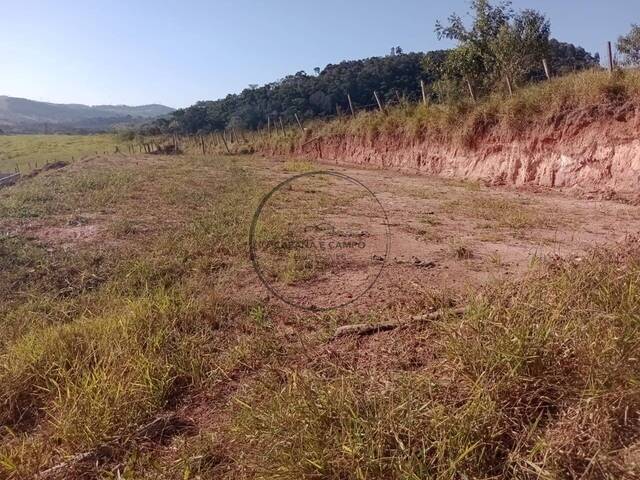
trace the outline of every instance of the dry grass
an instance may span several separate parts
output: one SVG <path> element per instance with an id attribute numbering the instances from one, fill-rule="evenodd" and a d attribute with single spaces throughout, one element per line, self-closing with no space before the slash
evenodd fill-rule
<path id="1" fill-rule="evenodd" d="M 552 218 L 542 210 L 542 208 L 529 202 L 516 199 L 474 193 L 459 199 L 444 202 L 441 206 L 442 211 L 449 214 L 482 220 L 489 223 L 491 228 L 499 227 L 515 230 L 527 230 L 539 228 L 553 228 L 558 220 L 557 218 Z"/>
<path id="2" fill-rule="evenodd" d="M 448 319 L 438 324 L 438 347 L 445 362 L 424 372 L 404 373 L 392 372 L 382 377 L 358 375 L 334 369 L 293 371 L 271 377 L 240 400 L 236 423 L 237 441 L 249 446 L 239 460 L 252 477 L 282 479 L 307 478 L 434 478 L 443 479 L 466 478 L 633 478 L 640 473 L 637 454 L 640 437 L 640 365 L 637 354 L 640 343 L 640 248 L 636 242 L 623 252 L 595 254 L 579 264 L 551 264 L 539 276 L 492 289 L 469 303 L 463 319 Z"/>

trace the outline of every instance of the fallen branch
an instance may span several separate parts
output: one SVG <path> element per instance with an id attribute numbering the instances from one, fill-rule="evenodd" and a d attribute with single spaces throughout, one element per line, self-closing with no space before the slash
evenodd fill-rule
<path id="1" fill-rule="evenodd" d="M 310 143 L 314 142 L 321 139 L 322 137 L 319 136 L 309 140 L 301 145 L 301 147 L 303 147 Z"/>
<path id="2" fill-rule="evenodd" d="M 81 453 L 71 456 L 67 460 L 45 470 L 40 472 L 36 477 L 39 480 L 50 478 L 57 473 L 63 470 L 71 468 L 81 463 L 90 461 L 94 462 L 111 457 L 114 451 L 119 447 L 121 448 L 134 440 L 160 442 L 167 438 L 178 434 L 193 428 L 194 424 L 189 420 L 183 418 L 175 414 L 170 414 L 159 417 L 140 427 L 127 439 L 114 439 L 102 445 L 91 451 Z"/>
<path id="3" fill-rule="evenodd" d="M 0 178 L 0 185 L 11 185 L 17 181 L 20 177 L 21 175 L 20 173 L 16 173 L 14 174 L 10 174 Z"/>
<path id="4" fill-rule="evenodd" d="M 383 322 L 371 324 L 357 324 L 345 325 L 337 328 L 332 338 L 336 338 L 347 335 L 358 335 L 363 336 L 391 330 L 401 327 L 405 327 L 413 323 L 436 320 L 442 318 L 448 313 L 455 315 L 462 315 L 465 310 L 463 307 L 452 309 L 443 309 L 425 314 L 412 316 L 408 320 L 392 322 Z"/>
<path id="5" fill-rule="evenodd" d="M 369 324 L 355 324 L 342 326 L 337 328 L 334 334 L 334 338 L 342 336 L 354 334 L 359 335 L 366 335 L 391 330 L 396 328 L 401 324 L 397 322 L 383 322 L 385 323 Z"/>
<path id="6" fill-rule="evenodd" d="M 459 307 L 451 309 L 443 309 L 421 315 L 418 315 L 410 317 L 410 320 L 414 322 L 419 322 L 431 320 L 436 320 L 444 317 L 446 313 L 456 316 L 462 315 L 465 311 L 465 307 Z"/>
<path id="7" fill-rule="evenodd" d="M 61 471 L 72 467 L 80 463 L 90 461 L 94 461 L 106 455 L 104 454 L 105 450 L 110 450 L 108 446 L 104 445 L 95 450 L 74 455 L 64 462 L 58 464 L 39 473 L 36 477 L 39 480 L 49 478 Z"/>

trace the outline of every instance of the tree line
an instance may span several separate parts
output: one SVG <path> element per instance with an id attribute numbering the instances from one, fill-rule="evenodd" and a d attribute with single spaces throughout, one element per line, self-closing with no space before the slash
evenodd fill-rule
<path id="1" fill-rule="evenodd" d="M 330 64 L 310 74 L 301 71 L 277 81 L 261 86 L 252 85 L 238 94 L 231 94 L 220 100 L 199 102 L 143 127 L 145 133 L 178 133 L 185 134 L 208 133 L 227 129 L 250 130 L 265 128 L 269 122 L 283 121 L 292 124 L 296 113 L 300 119 L 324 118 L 349 111 L 348 94 L 357 109 L 375 107 L 374 90 L 384 103 L 419 100 L 422 96 L 420 82 L 424 81 L 429 101 L 436 102 L 459 102 L 470 90 L 474 96 L 482 96 L 506 85 L 511 89 L 527 82 L 539 81 L 545 78 L 542 59 L 546 60 L 552 73 L 557 75 L 598 66 L 601 59 L 578 46 L 550 38 L 550 21 L 539 12 L 529 9 L 514 11 L 508 1 L 494 5 L 490 0 L 472 0 L 471 5 L 471 21 L 468 26 L 458 14 L 452 14 L 445 23 L 436 23 L 436 34 L 440 37 L 457 41 L 455 49 L 405 53 L 401 47 L 393 47 L 389 55 Z"/>

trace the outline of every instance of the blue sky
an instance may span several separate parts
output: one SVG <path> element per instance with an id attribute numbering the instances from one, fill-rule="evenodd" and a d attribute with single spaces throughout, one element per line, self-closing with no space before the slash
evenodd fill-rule
<path id="1" fill-rule="evenodd" d="M 387 54 L 392 46 L 400 46 L 406 51 L 423 51 L 447 47 L 448 43 L 438 41 L 433 30 L 435 20 L 445 18 L 453 11 L 463 14 L 469 9 L 466 0 L 437 1 L 421 0 L 390 1 L 374 0 L 276 0 L 260 2 L 256 0 L 154 0 L 0 0 L 0 94 L 57 102 L 97 104 L 108 103 L 129 104 L 162 103 L 176 107 L 188 106 L 198 100 L 219 98 L 231 92 L 238 92 L 250 84 L 262 84 L 301 70 L 312 72 L 314 67 L 351 59 Z M 640 23 L 640 2 L 627 0 L 514 0 L 514 8 L 537 8 L 550 16 L 553 37 L 578 44 L 604 57 L 606 42 L 629 30 L 631 22 Z"/>

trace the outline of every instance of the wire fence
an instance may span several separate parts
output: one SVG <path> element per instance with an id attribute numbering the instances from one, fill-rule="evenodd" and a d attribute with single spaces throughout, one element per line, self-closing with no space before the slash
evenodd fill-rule
<path id="1" fill-rule="evenodd" d="M 267 115 L 263 124 L 257 130 L 243 130 L 232 127 L 228 127 L 220 131 L 192 135 L 168 134 L 158 136 L 127 145 L 128 151 L 123 153 L 135 154 L 139 153 L 154 154 L 176 154 L 186 151 L 196 151 L 206 155 L 213 152 L 234 153 L 250 153 L 250 149 L 243 148 L 266 136 L 270 137 L 274 135 L 284 136 L 298 128 L 303 134 L 307 131 L 303 122 L 308 121 L 301 112 L 285 113 Z M 370 95 L 375 102 L 363 104 L 354 103 L 349 93 L 345 94 L 347 102 L 335 105 L 336 113 L 326 113 L 313 117 L 313 120 L 323 120 L 352 117 L 361 112 L 376 111 L 385 114 L 389 108 L 406 105 L 415 104 L 415 97 L 411 100 L 396 90 L 390 97 L 382 98 L 374 89 Z M 607 42 L 608 60 L 608 69 L 612 74 L 617 66 L 613 55 L 611 42 Z M 472 84 L 466 77 L 463 83 L 466 88 L 466 93 L 474 103 L 477 98 Z M 420 79 L 421 98 L 417 101 L 425 105 L 429 103 L 424 81 Z M 547 82 L 552 79 L 552 73 L 547 60 L 543 58 L 542 65 Z M 513 95 L 513 85 L 509 77 L 505 76 L 505 85 L 509 95 Z M 316 140 L 307 137 L 304 141 L 308 143 Z"/>

